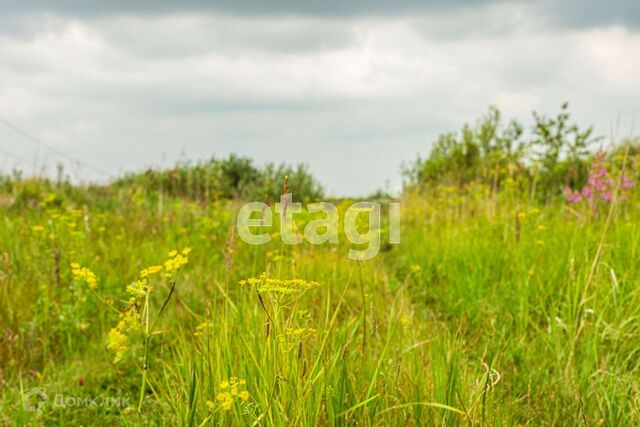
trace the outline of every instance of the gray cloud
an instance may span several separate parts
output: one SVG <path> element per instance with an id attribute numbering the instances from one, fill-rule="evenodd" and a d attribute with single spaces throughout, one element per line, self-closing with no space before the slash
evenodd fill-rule
<path id="1" fill-rule="evenodd" d="M 617 25 L 616 15 L 603 13 L 601 21 L 571 15 L 571 8 L 556 15 L 549 3 L 472 3 L 459 1 L 456 5 L 382 2 L 367 9 L 362 1 L 329 9 L 323 2 L 296 2 L 294 9 L 278 8 L 263 10 L 250 2 L 235 10 L 230 2 L 212 8 L 196 2 L 181 6 L 138 6 L 132 13 L 124 3 L 90 2 L 78 9 L 67 2 L 53 9 L 30 2 L 0 17 L 0 115 L 64 152 L 113 173 L 153 165 L 168 165 L 184 156 L 199 158 L 236 152 L 264 161 L 306 162 L 331 191 L 341 194 L 363 194 L 399 180 L 399 164 L 425 152 L 439 132 L 454 130 L 480 116 L 491 103 L 505 109 L 505 115 L 528 120 L 532 109 L 553 113 L 563 101 L 570 100 L 578 122 L 595 124 L 597 133 L 606 134 L 619 113 L 627 124 L 640 109 L 640 58 L 632 54 L 640 50 L 640 35 L 633 25 Z M 31 171 L 61 160 L 50 152 L 32 144 L 0 125 L 0 148 L 21 157 L 21 161 L 0 154 L 0 168 L 5 171 L 17 163 Z M 69 171 L 86 178 L 91 173 L 68 162 Z M 632 23 L 633 11 L 626 13 Z"/>
<path id="2" fill-rule="evenodd" d="M 640 3 L 636 0 L 618 0 L 610 1 L 588 0 L 557 1 L 547 0 L 543 4 L 544 12 L 550 23 L 561 26 L 567 26 L 580 28 L 593 27 L 603 27 L 613 25 L 622 25 L 631 28 L 640 28 Z"/>
<path id="3" fill-rule="evenodd" d="M 640 3 L 636 0 L 613 0 L 605 2 L 598 0 L 569 0 L 565 1 L 545 0 L 397 0 L 393 1 L 371 0 L 354 0 L 350 1 L 336 0 L 314 1 L 286 0 L 269 1 L 255 0 L 247 1 L 225 0 L 210 1 L 204 0 L 187 0 L 179 2 L 167 0 L 143 1 L 60 0 L 55 2 L 40 0 L 25 0 L 18 2 L 0 0 L 0 5 L 4 15 L 37 13 L 46 12 L 80 17 L 108 15 L 139 15 L 194 13 L 215 13 L 248 16 L 280 16 L 285 15 L 308 16 L 335 18 L 339 17 L 404 16 L 431 14 L 437 15 L 443 12 L 476 10 L 489 5 L 500 5 L 509 4 L 541 10 L 549 24 L 561 27 L 581 27 L 617 25 L 636 27 L 640 24 Z M 493 16 L 493 25 L 501 25 L 502 16 Z"/>
<path id="4" fill-rule="evenodd" d="M 94 26 L 108 42 L 143 56 L 157 57 L 183 57 L 215 52 L 235 56 L 264 52 L 290 54 L 314 50 L 340 49 L 352 43 L 355 35 L 348 21 L 306 17 L 295 18 L 289 17 L 279 18 L 276 26 L 273 19 L 259 18 L 231 19 L 227 16 L 215 15 L 177 14 L 156 16 L 152 20 L 139 15 L 129 16 L 121 16 L 93 21 Z"/>
<path id="5" fill-rule="evenodd" d="M 59 0 L 54 3 L 43 0 L 26 0 L 19 2 L 2 1 L 0 5 L 5 11 L 22 12 L 46 11 L 80 16 L 87 15 L 154 13 L 209 12 L 239 15 L 308 15 L 334 17 L 341 16 L 353 17 L 359 15 L 371 16 L 384 14 L 399 15 L 421 11 L 475 5 L 489 0 L 400 0 L 392 1 L 370 0 L 356 0 L 348 1 L 336 0 L 314 1 L 284 0 L 267 1 L 255 0 L 244 1 L 226 0 L 209 1 L 205 0 L 187 0 L 179 2 L 169 0 L 139 1 L 112 0 L 107 2 L 98 0 Z"/>

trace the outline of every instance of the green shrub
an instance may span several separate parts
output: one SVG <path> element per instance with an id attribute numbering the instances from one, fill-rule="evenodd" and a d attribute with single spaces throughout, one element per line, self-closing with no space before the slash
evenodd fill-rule
<path id="1" fill-rule="evenodd" d="M 533 112 L 534 122 L 531 134 L 525 134 L 523 125 L 514 120 L 504 123 L 500 111 L 494 107 L 474 126 L 465 125 L 460 133 L 447 133 L 439 136 L 426 160 L 419 159 L 404 172 L 410 184 L 417 186 L 441 183 L 462 187 L 471 182 L 485 183 L 497 191 L 507 178 L 526 182 L 534 194 L 543 199 L 560 194 L 565 185 L 578 186 L 586 180 L 592 155 L 589 147 L 600 139 L 592 137 L 592 128 L 583 129 L 569 122 L 568 104 L 564 103 L 556 117 L 550 118 Z"/>
<path id="2" fill-rule="evenodd" d="M 278 200 L 283 191 L 285 176 L 288 176 L 288 186 L 296 199 L 315 200 L 323 196 L 323 189 L 316 179 L 309 173 L 304 165 L 293 167 L 285 164 L 275 165 L 270 163 L 259 168 L 252 159 L 232 154 L 225 159 L 212 159 L 208 161 L 195 163 L 181 163 L 169 170 L 156 170 L 150 169 L 142 173 L 133 173 L 115 181 L 113 185 L 115 189 L 141 188 L 151 197 L 156 196 L 160 193 L 171 196 L 206 201 L 222 199 L 240 199 L 261 201 L 265 199 Z"/>

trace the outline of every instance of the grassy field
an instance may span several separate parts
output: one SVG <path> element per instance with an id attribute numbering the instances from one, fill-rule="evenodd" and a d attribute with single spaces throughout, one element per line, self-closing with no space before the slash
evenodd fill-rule
<path id="1" fill-rule="evenodd" d="M 350 245 L 341 232 L 339 245 L 283 245 L 275 228 L 269 245 L 247 246 L 233 230 L 240 201 L 200 201 L 175 197 L 149 198 L 140 190 L 73 188 L 22 179 L 2 196 L 0 243 L 0 425 L 506 425 L 637 425 L 640 421 L 640 252 L 638 197 L 634 189 L 623 202 L 617 197 L 592 207 L 559 199 L 542 204 L 512 183 L 498 192 L 480 184 L 457 187 L 438 186 L 425 191 L 407 191 L 398 199 L 402 206 L 402 240 L 398 246 L 383 242 L 380 254 L 368 262 L 348 259 Z M 315 215 L 295 216 L 299 229 Z M 352 201 L 341 200 L 338 207 L 342 214 Z"/>

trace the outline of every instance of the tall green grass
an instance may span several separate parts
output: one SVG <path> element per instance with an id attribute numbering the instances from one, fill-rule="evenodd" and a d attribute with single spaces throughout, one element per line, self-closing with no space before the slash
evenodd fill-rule
<path id="1" fill-rule="evenodd" d="M 170 198 L 160 201 L 126 193 L 111 194 L 108 203 L 34 191 L 38 204 L 5 206 L 0 213 L 0 424 L 19 425 L 403 425 L 634 425 L 640 423 L 639 225 L 638 197 L 594 210 L 557 200 L 542 206 L 516 190 L 496 192 L 474 187 L 436 189 L 402 196 L 402 244 L 388 245 L 370 262 L 348 260 L 348 243 L 341 234 L 341 245 L 283 245 L 276 236 L 267 246 L 244 245 L 233 233 L 233 220 L 239 206 L 236 202 L 196 203 Z M 148 369 L 140 412 L 138 408 L 145 345 L 134 333 L 126 357 L 116 364 L 106 346 L 107 333 L 118 322 L 118 315 L 71 275 L 72 261 L 95 271 L 99 295 L 113 299 L 117 310 L 128 297 L 125 290 L 143 268 L 162 263 L 170 250 L 190 246 L 189 263 L 179 271 L 175 291 L 150 339 Z M 321 285 L 293 295 L 262 293 L 237 282 L 266 272 L 273 278 L 315 281 Z M 130 399 L 130 406 L 53 407 L 55 395 Z M 25 411 L 22 397 L 34 388 L 44 390 L 50 403 L 37 412 Z M 234 378 L 244 380 L 249 399 L 233 396 L 228 410 L 223 404 L 226 382 Z M 149 305 L 157 313 L 170 291 L 170 282 L 158 280 Z M 299 218 L 299 227 L 312 218 L 307 215 Z"/>

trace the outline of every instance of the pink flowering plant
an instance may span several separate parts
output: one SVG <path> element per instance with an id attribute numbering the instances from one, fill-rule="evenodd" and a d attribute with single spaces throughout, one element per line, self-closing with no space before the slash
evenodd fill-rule
<path id="1" fill-rule="evenodd" d="M 615 181 L 607 169 L 604 160 L 604 154 L 599 154 L 596 158 L 590 170 L 589 176 L 586 183 L 581 190 L 573 189 L 565 187 L 564 192 L 567 202 L 574 203 L 586 202 L 593 210 L 600 203 L 607 203 L 612 201 L 618 182 Z M 634 185 L 634 181 L 623 173 L 620 177 L 619 185 L 618 200 L 623 201 L 628 198 L 629 191 Z"/>

